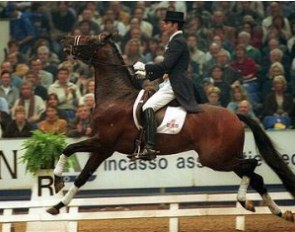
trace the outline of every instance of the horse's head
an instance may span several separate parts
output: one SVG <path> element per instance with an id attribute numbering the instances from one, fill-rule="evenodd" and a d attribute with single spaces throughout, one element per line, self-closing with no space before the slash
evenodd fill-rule
<path id="1" fill-rule="evenodd" d="M 67 54 L 71 55 L 75 58 L 79 59 L 88 64 L 92 64 L 95 59 L 97 61 L 96 62 L 102 58 L 103 58 L 103 54 L 106 54 L 104 56 L 108 58 L 109 54 L 101 53 L 102 57 L 97 57 L 98 53 L 98 49 L 99 50 L 104 47 L 107 43 L 111 41 L 111 36 L 113 35 L 109 34 L 102 33 L 98 35 L 88 36 L 83 35 L 73 36 L 68 36 L 63 39 L 62 42 L 64 46 L 64 50 Z"/>
<path id="2" fill-rule="evenodd" d="M 85 63 L 89 65 L 93 65 L 96 70 L 103 70 L 103 72 L 100 71 L 95 73 L 103 73 L 103 77 L 107 77 L 109 73 L 112 79 L 117 81 L 121 78 L 125 83 L 129 79 L 134 86 L 136 86 L 136 82 L 134 78 L 134 70 L 132 65 L 126 65 L 117 47 L 112 39 L 111 34 L 105 34 L 103 33 L 96 36 L 69 36 L 64 38 L 62 42 L 64 46 L 66 52 L 73 56 L 74 58 L 79 59 Z M 118 73 L 121 75 L 117 75 Z"/>

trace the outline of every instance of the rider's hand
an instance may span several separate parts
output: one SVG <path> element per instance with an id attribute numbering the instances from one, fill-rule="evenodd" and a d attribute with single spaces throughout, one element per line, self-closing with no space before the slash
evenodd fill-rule
<path id="1" fill-rule="evenodd" d="M 135 72 L 135 78 L 141 80 L 146 79 L 146 71 L 141 71 L 139 70 Z"/>
<path id="2" fill-rule="evenodd" d="M 139 61 L 137 61 L 133 66 L 134 70 L 137 71 L 139 70 L 144 71 L 145 69 L 145 64 Z"/>

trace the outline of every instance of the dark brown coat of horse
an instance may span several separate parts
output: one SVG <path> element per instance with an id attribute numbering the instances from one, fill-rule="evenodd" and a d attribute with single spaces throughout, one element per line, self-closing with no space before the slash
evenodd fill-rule
<path id="1" fill-rule="evenodd" d="M 84 168 L 70 189 L 61 202 L 47 210 L 50 214 L 59 214 L 59 209 L 67 205 L 81 186 L 85 184 L 88 179 L 103 161 L 110 157 L 116 151 L 126 154 L 133 154 L 135 141 L 139 135 L 139 131 L 134 124 L 132 111 L 134 102 L 139 92 L 134 86 L 133 71 L 132 67 L 125 64 L 115 44 L 109 36 L 78 36 L 65 38 L 65 45 L 73 56 L 93 66 L 95 70 L 95 93 L 96 107 L 93 116 L 93 137 L 81 142 L 70 144 L 64 151 L 54 171 L 56 192 L 60 191 L 63 186 L 62 173 L 67 157 L 77 152 L 91 152 L 92 154 Z M 244 135 L 244 123 L 252 130 L 258 150 L 266 162 L 279 177 L 289 193 L 295 198 L 295 178 L 294 174 L 285 163 L 262 128 L 253 120 L 242 115 L 236 115 L 223 108 L 206 105 L 202 105 L 204 112 L 196 114 L 188 114 L 183 128 L 178 135 L 157 134 L 157 143 L 156 150 L 160 151 L 160 155 L 168 155 L 190 150 L 196 151 L 199 157 L 199 161 L 202 165 L 218 171 L 233 171 L 242 179 L 237 198 L 241 205 L 248 210 L 254 211 L 254 205 L 252 201 L 246 199 L 246 192 L 249 185 L 258 192 L 269 207 L 272 213 L 290 221 L 294 221 L 292 213 L 288 211 L 283 213 L 269 196 L 261 176 L 254 172 L 257 165 L 257 159 L 244 159 L 243 155 Z M 163 113 L 165 108 L 156 113 Z"/>

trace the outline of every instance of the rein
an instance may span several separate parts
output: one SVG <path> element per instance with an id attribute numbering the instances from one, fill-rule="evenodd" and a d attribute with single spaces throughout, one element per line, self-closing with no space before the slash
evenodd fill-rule
<path id="1" fill-rule="evenodd" d="M 97 64 L 109 66 L 125 67 L 129 68 L 133 66 L 133 64 L 129 65 L 125 64 L 119 64 L 107 63 L 99 61 L 94 58 L 92 58 L 91 61 L 93 64 Z"/>

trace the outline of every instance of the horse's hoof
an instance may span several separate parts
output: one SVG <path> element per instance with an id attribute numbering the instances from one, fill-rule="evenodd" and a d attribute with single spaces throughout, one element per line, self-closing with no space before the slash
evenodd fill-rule
<path id="1" fill-rule="evenodd" d="M 55 208 L 56 207 L 52 207 L 48 209 L 45 211 L 52 215 L 56 215 L 60 213 L 59 209 Z"/>
<path id="2" fill-rule="evenodd" d="M 253 201 L 249 200 L 246 200 L 245 208 L 250 211 L 253 212 L 257 211 L 255 209 L 255 207 Z"/>
<path id="3" fill-rule="evenodd" d="M 64 184 L 63 177 L 57 176 L 55 174 L 54 179 L 54 188 L 56 193 L 57 193 L 65 186 Z"/>
<path id="4" fill-rule="evenodd" d="M 245 209 L 249 211 L 254 212 L 256 211 L 255 208 L 253 201 L 249 200 L 245 200 L 247 201 L 239 201 L 239 202 Z"/>
<path id="5" fill-rule="evenodd" d="M 291 211 L 287 210 L 289 211 L 284 212 L 282 216 L 282 218 L 283 218 L 287 221 L 295 223 L 294 222 L 294 217 Z"/>

